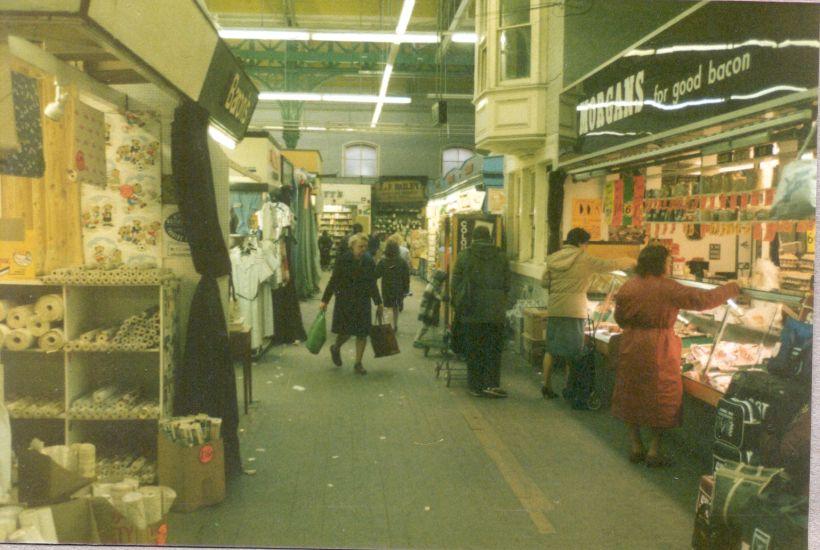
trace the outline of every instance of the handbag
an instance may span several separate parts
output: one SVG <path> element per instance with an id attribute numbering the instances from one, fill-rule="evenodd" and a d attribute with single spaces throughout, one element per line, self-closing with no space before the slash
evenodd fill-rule
<path id="1" fill-rule="evenodd" d="M 379 358 L 394 355 L 400 353 L 400 351 L 393 327 L 390 323 L 384 323 L 383 317 L 377 314 L 376 323 L 371 325 L 370 330 L 370 339 L 374 354 L 374 357 Z"/>
<path id="2" fill-rule="evenodd" d="M 310 328 L 305 343 L 306 348 L 314 355 L 320 352 L 327 338 L 326 327 L 326 316 L 324 311 L 320 311 Z"/>

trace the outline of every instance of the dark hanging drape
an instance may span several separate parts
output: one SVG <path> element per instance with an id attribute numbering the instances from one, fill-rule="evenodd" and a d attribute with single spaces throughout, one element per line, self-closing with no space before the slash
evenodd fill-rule
<path id="1" fill-rule="evenodd" d="M 202 277 L 196 289 L 191 306 L 183 359 L 176 369 L 174 415 L 205 413 L 211 416 L 222 418 L 222 434 L 225 451 L 226 475 L 241 472 L 238 435 L 239 419 L 235 375 L 230 357 L 229 338 L 222 304 L 216 279 L 231 272 L 230 260 L 218 219 L 207 134 L 208 128 L 208 112 L 193 102 L 187 101 L 177 108 L 172 126 L 172 160 L 173 174 L 178 187 L 179 207 L 196 270 Z"/>
<path id="2" fill-rule="evenodd" d="M 300 305 L 295 284 L 293 271 L 287 284 L 279 288 L 272 290 L 273 297 L 274 329 L 273 344 L 287 344 L 306 340 L 306 334 L 304 328 L 300 309 Z M 293 240 L 289 235 L 286 239 L 287 258 L 291 259 L 294 246 Z"/>
<path id="3" fill-rule="evenodd" d="M 563 214 L 564 184 L 566 177 L 566 173 L 561 169 L 549 172 L 548 181 L 548 202 L 547 213 L 548 235 L 548 243 L 547 254 L 551 254 L 559 250 L 561 246 L 561 221 Z"/>

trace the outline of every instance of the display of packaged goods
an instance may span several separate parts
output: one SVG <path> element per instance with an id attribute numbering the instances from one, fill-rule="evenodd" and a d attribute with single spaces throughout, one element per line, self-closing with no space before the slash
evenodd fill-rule
<path id="1" fill-rule="evenodd" d="M 97 419 L 153 419 L 159 417 L 159 404 L 154 400 L 142 398 L 139 391 L 134 389 L 128 390 L 120 388 L 114 385 L 108 385 L 85 394 L 74 400 L 71 404 L 69 410 L 70 417 L 76 419 L 86 419 L 90 420 Z"/>
<path id="2" fill-rule="evenodd" d="M 54 270 L 51 274 L 43 276 L 42 280 L 47 284 L 86 285 L 99 286 L 116 285 L 116 286 L 169 284 L 178 281 L 172 270 L 165 268 L 158 268 L 154 265 L 148 264 L 144 266 L 120 266 L 113 269 L 99 269 L 92 266 L 85 266 L 77 268 L 64 268 Z"/>
<path id="3" fill-rule="evenodd" d="M 121 483 L 129 483 L 134 486 L 130 490 L 134 490 L 141 485 L 148 485 L 156 483 L 156 463 L 145 457 L 134 454 L 121 454 L 102 458 L 96 462 L 97 477 L 98 481 L 107 483 L 109 485 Z M 124 485 L 117 489 L 111 488 L 116 493 L 125 491 Z M 97 490 L 103 494 L 107 487 L 103 486 Z M 105 494 L 95 495 L 96 496 L 106 496 Z"/>
<path id="4" fill-rule="evenodd" d="M 204 413 L 192 416 L 176 417 L 160 422 L 160 432 L 164 434 L 169 439 L 181 445 L 189 447 L 201 445 L 207 442 L 220 439 L 222 419 L 210 417 Z"/>
<path id="5" fill-rule="evenodd" d="M 6 399 L 5 404 L 11 418 L 59 418 L 63 416 L 63 403 L 61 399 L 56 399 L 52 396 L 19 396 L 9 395 Z"/>

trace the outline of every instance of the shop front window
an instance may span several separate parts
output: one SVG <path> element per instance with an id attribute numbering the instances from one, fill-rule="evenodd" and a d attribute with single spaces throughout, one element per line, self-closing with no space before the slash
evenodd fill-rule
<path id="1" fill-rule="evenodd" d="M 501 80 L 507 80 L 525 78 L 530 77 L 531 41 L 530 8 L 530 0 L 500 0 L 500 10 L 499 47 Z"/>

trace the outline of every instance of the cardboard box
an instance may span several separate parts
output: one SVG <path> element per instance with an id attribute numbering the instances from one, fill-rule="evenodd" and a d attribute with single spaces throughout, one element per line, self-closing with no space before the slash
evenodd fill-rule
<path id="1" fill-rule="evenodd" d="M 158 484 L 172 488 L 177 494 L 172 510 L 180 512 L 189 512 L 199 508 L 216 504 L 225 499 L 225 479 L 224 450 L 222 440 L 212 441 L 200 446 L 186 447 L 176 443 L 161 433 L 158 437 Z"/>
<path id="2" fill-rule="evenodd" d="M 546 336 L 547 312 L 547 308 L 526 308 L 523 310 L 524 328 L 524 334 L 528 336 L 533 340 L 545 340 Z"/>
<path id="3" fill-rule="evenodd" d="M 93 479 L 85 478 L 60 466 L 48 456 L 35 451 L 25 450 L 18 454 L 19 501 L 30 507 L 45 505 L 66 501 L 78 490 L 92 483 Z"/>
<path id="4" fill-rule="evenodd" d="M 163 545 L 167 543 L 167 522 L 165 518 L 160 522 L 144 529 L 138 528 L 111 505 L 106 499 L 98 497 L 85 497 L 75 499 L 64 503 L 51 506 L 52 513 L 59 543 L 90 544 L 140 544 Z"/>

